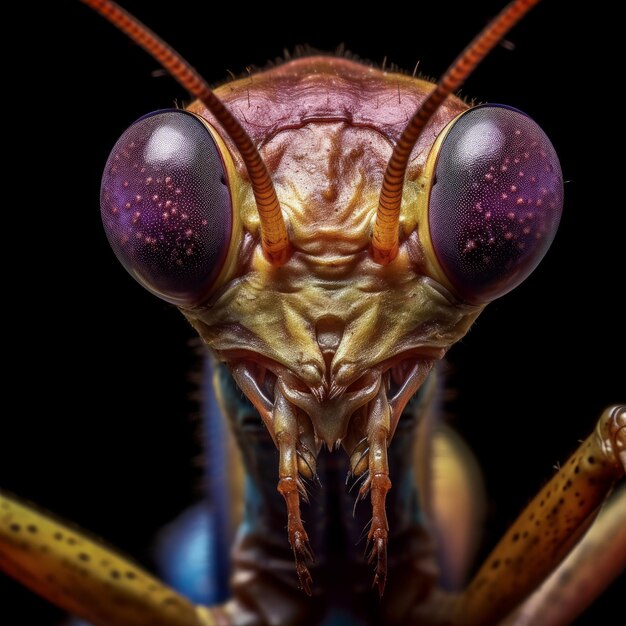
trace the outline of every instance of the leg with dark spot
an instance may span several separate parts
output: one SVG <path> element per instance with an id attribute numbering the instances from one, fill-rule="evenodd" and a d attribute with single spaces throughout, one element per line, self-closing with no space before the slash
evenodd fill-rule
<path id="1" fill-rule="evenodd" d="M 626 465 L 626 406 L 617 406 L 609 409 L 602 414 L 594 433 L 585 440 L 571 458 L 531 502 L 498 544 L 455 605 L 453 623 L 458 624 L 478 624 L 485 625 L 497 623 L 533 592 L 558 566 L 564 557 L 568 555 L 592 523 L 599 508 L 618 480 L 624 476 Z M 626 548 L 612 554 L 613 561 L 618 560 L 622 569 L 626 564 Z"/>
<path id="2" fill-rule="evenodd" d="M 531 626 L 536 623 L 545 626 L 561 626 L 572 623 L 604 590 L 618 575 L 623 574 L 626 561 L 626 484 L 610 497 L 609 503 L 604 507 L 586 535 L 561 564 L 533 594 L 512 614 L 500 626 Z"/>
<path id="3" fill-rule="evenodd" d="M 119 555 L 79 532 L 0 492 L 0 571 L 4 572 L 69 613 L 77 616 L 96 626 L 109 626 L 114 623 L 129 626 L 223 626 L 232 623 L 220 607 L 197 607 L 146 572 L 139 569 Z M 25 533 L 29 533 L 29 543 L 24 542 Z M 123 578 L 122 571 L 132 574 Z"/>

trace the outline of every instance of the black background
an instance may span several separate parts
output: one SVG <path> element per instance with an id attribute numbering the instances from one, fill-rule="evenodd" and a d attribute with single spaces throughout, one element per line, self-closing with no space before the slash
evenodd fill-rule
<path id="1" fill-rule="evenodd" d="M 189 378 L 194 361 L 189 342 L 194 335 L 178 311 L 143 291 L 118 264 L 107 244 L 98 219 L 99 180 L 108 152 L 124 129 L 142 114 L 186 100 L 186 95 L 169 77 L 155 76 L 156 63 L 78 2 L 63 2 L 38 15 L 36 35 L 16 24 L 22 36 L 15 59 L 27 48 L 38 64 L 23 63 L 20 81 L 12 82 L 8 99 L 15 113 L 4 118 L 20 135 L 4 142 L 15 166 L 4 172 L 5 191 L 6 243 L 14 246 L 5 262 L 4 407 L 0 456 L 0 485 L 86 527 L 147 564 L 152 533 L 200 494 L 201 473 Z M 605 44 L 615 43 L 608 16 L 592 6 L 577 15 L 565 3 L 545 1 L 508 37 L 515 49 L 498 48 L 462 90 L 484 101 L 507 103 L 528 112 L 547 132 L 559 153 L 567 183 L 565 217 L 554 245 L 536 273 L 512 293 L 490 305 L 465 339 L 450 352 L 453 421 L 472 444 L 484 469 L 490 497 L 485 549 L 492 543 L 553 470 L 589 432 L 604 406 L 625 399 L 625 371 L 624 286 L 623 173 L 605 152 L 623 143 L 618 106 L 611 89 L 619 62 L 594 44 L 591 35 L 599 32 Z M 413 3 L 408 11 L 386 3 L 376 10 L 322 5 L 221 6 L 232 15 L 227 21 L 212 15 L 209 3 L 177 0 L 163 9 L 149 2 L 129 1 L 125 4 L 178 49 L 212 82 L 222 82 L 229 70 L 238 75 L 304 43 L 329 51 L 344 43 L 349 50 L 377 63 L 386 59 L 410 71 L 419 58 L 422 72 L 437 76 L 502 3 Z M 59 615 L 9 581 L 0 578 L 0 601 L 4 624 L 52 624 Z M 577 624 L 599 623 L 605 611 L 616 611 L 620 600 L 616 583 Z M 52 89 L 39 85 L 42 78 L 54 85 Z"/>

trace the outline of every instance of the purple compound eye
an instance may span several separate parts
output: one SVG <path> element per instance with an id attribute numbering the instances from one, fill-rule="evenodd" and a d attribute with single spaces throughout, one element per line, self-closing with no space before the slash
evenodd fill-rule
<path id="1" fill-rule="evenodd" d="M 205 296 L 219 273 L 229 248 L 232 228 L 232 202 L 223 161 L 215 141 L 203 123 L 192 114 L 178 110 L 164 110 L 141 118 L 125 131 L 114 147 L 106 163 L 101 186 L 101 214 L 107 237 L 117 257 L 130 274 L 152 293 L 174 304 L 195 304 Z"/>
<path id="2" fill-rule="evenodd" d="M 429 225 L 432 244 L 439 262 L 447 277 L 463 298 L 472 303 L 486 303 L 505 294 L 521 283 L 537 266 L 553 241 L 560 220 L 563 203 L 563 180 L 558 157 L 547 136 L 531 118 L 512 108 L 496 105 L 485 105 L 471 109 L 456 121 L 441 145 L 429 202 Z"/>

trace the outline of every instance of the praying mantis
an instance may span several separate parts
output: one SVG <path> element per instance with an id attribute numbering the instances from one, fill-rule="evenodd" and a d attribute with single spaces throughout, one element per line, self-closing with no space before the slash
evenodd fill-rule
<path id="1" fill-rule="evenodd" d="M 469 334 L 466 341 L 471 341 L 475 338 L 472 337 L 472 333 Z M 584 429 L 583 428 L 580 432 L 581 437 L 585 435 Z M 481 321 L 479 325 L 486 325 L 487 322 L 483 321 Z M 515 297 L 515 293 L 508 297 L 510 298 Z M 498 306 L 500 306 L 500 302 L 504 303 L 505 301 L 504 300 L 498 302 Z M 619 346 L 619 338 L 617 338 L 618 344 Z M 466 349 L 465 344 L 462 349 Z M 610 378 L 611 374 L 606 375 Z M 536 279 L 534 275 L 532 280 Z M 521 295 L 520 298 L 519 302 L 521 302 Z M 495 306 L 497 305 L 491 305 L 493 306 L 491 307 Z M 578 406 L 578 403 L 575 405 Z M 569 203 L 569 199 L 568 197 L 568 201 Z M 481 403 L 481 407 L 483 406 Z M 511 99 L 508 100 L 511 101 Z M 530 494 L 531 493 L 527 494 L 530 495 Z M 483 319 L 482 317 L 481 320 Z M 617 323 L 616 326 L 617 328 Z M 538 409 L 539 411 L 539 406 Z"/>

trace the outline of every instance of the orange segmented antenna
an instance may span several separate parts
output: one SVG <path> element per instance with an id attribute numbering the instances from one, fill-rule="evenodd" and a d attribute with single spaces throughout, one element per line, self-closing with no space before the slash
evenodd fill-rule
<path id="1" fill-rule="evenodd" d="M 452 64 L 409 121 L 393 151 L 386 169 L 378 205 L 372 240 L 372 254 L 375 261 L 382 264 L 390 263 L 397 254 L 399 242 L 399 224 L 401 203 L 406 171 L 411 153 L 424 128 L 446 98 L 459 88 L 476 67 L 505 35 L 539 0 L 516 0 L 505 7 L 499 15 L 493 19 Z"/>
<path id="2" fill-rule="evenodd" d="M 288 234 L 274 186 L 266 166 L 250 137 L 238 121 L 214 93 L 199 73 L 181 56 L 153 32 L 114 2 L 109 0 L 80 0 L 100 14 L 156 59 L 182 86 L 207 107 L 220 123 L 236 146 L 242 157 L 250 179 L 260 218 L 263 251 L 268 259 L 279 266 L 288 259 L 289 248 Z"/>

